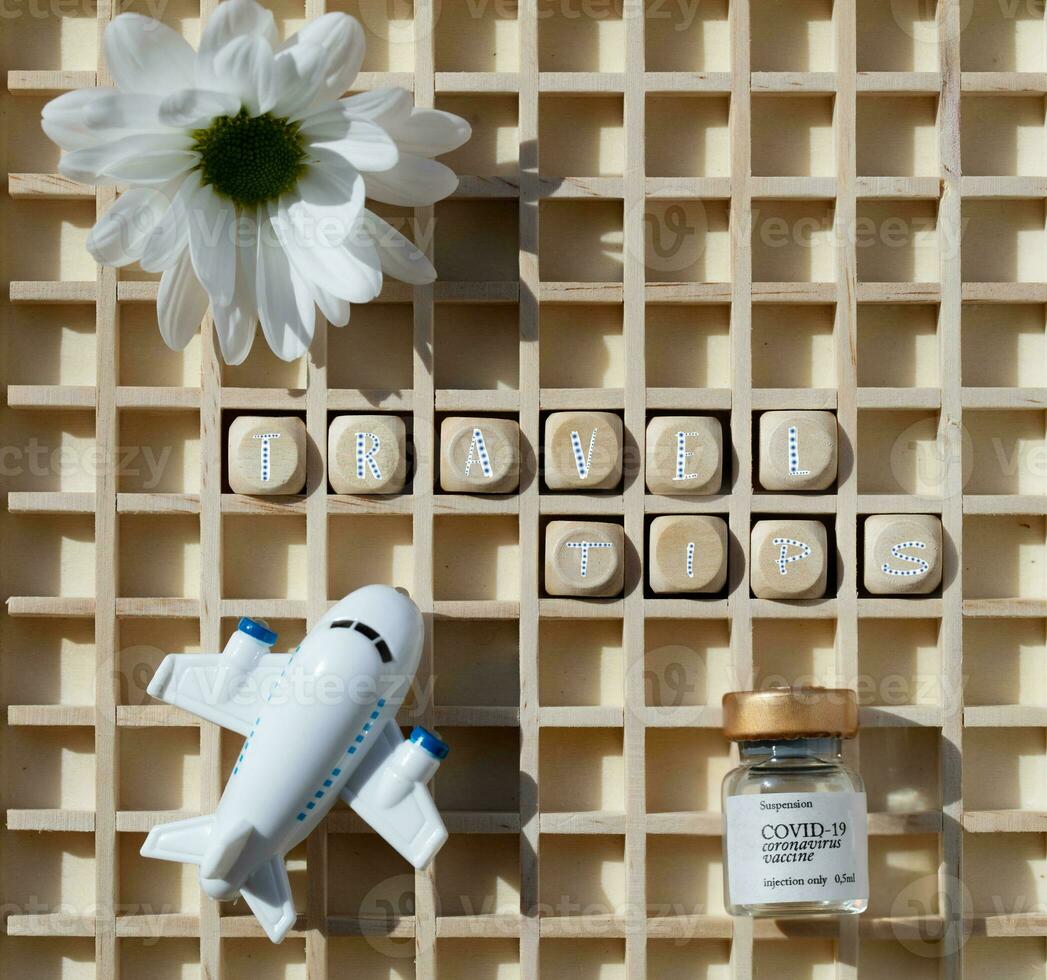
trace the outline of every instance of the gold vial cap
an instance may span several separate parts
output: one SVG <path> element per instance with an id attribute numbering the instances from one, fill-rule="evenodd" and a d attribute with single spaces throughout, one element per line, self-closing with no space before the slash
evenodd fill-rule
<path id="1" fill-rule="evenodd" d="M 755 741 L 809 737 L 854 737 L 858 730 L 858 707 L 854 690 L 813 687 L 796 687 L 727 693 L 722 698 L 724 734 L 733 741 Z"/>

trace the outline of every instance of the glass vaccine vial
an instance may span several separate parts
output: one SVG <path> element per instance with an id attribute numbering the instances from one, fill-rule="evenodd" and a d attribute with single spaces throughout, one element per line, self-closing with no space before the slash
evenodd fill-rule
<path id="1" fill-rule="evenodd" d="M 722 787 L 724 892 L 726 908 L 730 915 L 763 917 L 857 914 L 868 908 L 867 801 L 861 777 L 842 763 L 842 740 L 857 735 L 858 711 L 855 693 L 847 689 L 783 688 L 725 694 L 722 701 L 724 733 L 739 744 L 741 764 L 726 776 Z"/>

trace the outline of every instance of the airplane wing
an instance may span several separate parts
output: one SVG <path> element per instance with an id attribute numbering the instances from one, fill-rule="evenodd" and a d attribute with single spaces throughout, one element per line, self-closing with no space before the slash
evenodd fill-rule
<path id="1" fill-rule="evenodd" d="M 165 657 L 148 687 L 148 694 L 245 736 L 251 731 L 260 709 L 289 662 L 292 654 L 270 654 L 260 656 L 253 669 L 245 673 L 238 670 L 221 654 L 172 654 Z"/>
<path id="2" fill-rule="evenodd" d="M 369 825 L 417 869 L 428 865 L 447 838 L 447 831 L 428 790 L 424 784 L 436 767 L 432 762 L 417 770 L 418 778 L 410 778 L 412 766 L 389 764 L 394 754 L 405 751 L 405 741 L 394 719 L 390 719 L 376 735 L 374 743 L 343 790 L 341 796 Z"/>

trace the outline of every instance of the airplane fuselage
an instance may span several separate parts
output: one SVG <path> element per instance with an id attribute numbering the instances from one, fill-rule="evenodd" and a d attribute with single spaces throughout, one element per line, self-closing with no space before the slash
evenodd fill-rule
<path id="1" fill-rule="evenodd" d="M 367 623 L 362 633 L 353 626 L 331 625 L 355 621 L 354 608 L 347 608 L 348 598 L 335 606 L 313 629 L 292 656 L 280 677 L 264 692 L 244 690 L 233 696 L 256 699 L 261 704 L 215 813 L 213 837 L 221 840 L 245 819 L 254 830 L 234 862 L 218 876 L 206 877 L 201 867 L 201 886 L 213 898 L 233 898 L 256 869 L 300 843 L 330 810 L 387 720 L 394 717 L 407 692 L 420 656 L 421 623 L 417 623 L 418 638 L 383 635 L 381 623 Z M 386 629 L 395 633 L 401 626 L 389 622 Z M 379 642 L 368 637 L 377 631 Z"/>

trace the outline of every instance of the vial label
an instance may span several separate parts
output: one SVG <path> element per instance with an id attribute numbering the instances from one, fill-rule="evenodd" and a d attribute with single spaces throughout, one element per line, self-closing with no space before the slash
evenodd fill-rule
<path id="1" fill-rule="evenodd" d="M 837 793 L 778 793 L 727 797 L 725 819 L 730 903 L 736 905 L 850 901 L 869 898 L 868 875 L 866 799 L 865 793 L 841 792 Z"/>

